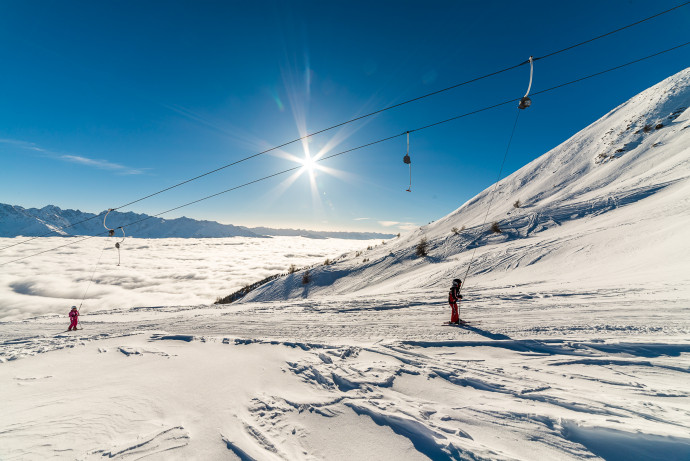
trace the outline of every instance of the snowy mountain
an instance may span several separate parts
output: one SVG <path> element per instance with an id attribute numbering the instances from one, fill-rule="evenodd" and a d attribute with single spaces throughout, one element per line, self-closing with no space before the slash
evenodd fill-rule
<path id="1" fill-rule="evenodd" d="M 49 205 L 40 209 L 0 204 L 0 237 L 37 236 L 53 231 L 55 235 L 62 236 L 107 234 L 103 222 L 104 213 L 97 214 L 68 209 L 63 210 L 56 206 Z M 204 238 L 241 236 L 252 237 L 260 237 L 245 228 L 208 221 L 199 221 L 184 217 L 175 219 L 165 219 L 131 212 L 125 213 L 114 211 L 107 216 L 107 225 L 112 228 L 143 220 L 143 222 L 126 227 L 126 233 L 130 236 L 145 238 Z M 119 229 L 116 235 L 121 235 Z"/>
<path id="2" fill-rule="evenodd" d="M 300 273 L 277 280 L 249 294 L 245 301 L 262 301 L 340 293 L 372 294 L 433 288 L 443 292 L 455 276 L 463 278 L 470 261 L 469 287 L 478 275 L 512 284 L 552 281 L 574 286 L 595 285 L 659 284 L 688 278 L 687 265 L 690 255 L 686 229 L 690 222 L 690 69 L 686 69 L 633 97 L 563 143 L 481 193 L 450 214 L 399 239 L 365 252 L 349 254 L 332 265 L 312 268 L 310 272 L 312 283 L 302 286 Z M 416 248 L 423 237 L 428 241 L 428 258 L 416 257 Z M 494 234 L 489 227 L 495 222 L 503 232 Z"/>
<path id="3" fill-rule="evenodd" d="M 121 266 L 112 246 L 51 251 L 57 239 L 37 239 L 41 248 L 8 247 L 8 260 L 45 248 L 41 259 L 30 258 L 2 267 L 0 286 L 36 317 L 0 322 L 0 459 L 93 459 L 388 460 L 555 460 L 690 460 L 690 392 L 687 384 L 690 371 L 690 212 L 690 68 L 644 91 L 561 144 L 434 223 L 370 249 L 346 253 L 331 264 L 311 266 L 307 284 L 304 270 L 269 282 L 231 305 L 150 305 L 146 307 L 105 307 L 103 299 L 114 285 L 125 306 L 128 294 L 166 283 L 186 300 L 197 286 L 223 293 L 230 280 L 219 280 L 219 271 L 232 259 L 243 263 L 225 274 L 240 278 L 256 264 L 277 273 L 293 258 L 320 262 L 310 248 L 329 242 L 290 237 L 298 247 L 278 261 L 274 250 L 261 259 L 256 251 L 277 240 L 127 240 Z M 467 325 L 449 325 L 448 287 L 456 276 L 465 281 L 460 313 Z M 35 299 L 49 296 L 60 301 L 53 316 L 33 307 Z M 70 305 L 81 306 L 80 330 L 66 332 Z M 426 238 L 427 256 L 415 254 Z M 221 252 L 235 250 L 231 259 Z"/>
<path id="4" fill-rule="evenodd" d="M 235 237 L 298 236 L 309 238 L 334 238 L 363 240 L 392 238 L 392 234 L 357 232 L 331 232 L 285 229 L 273 229 L 265 227 L 250 228 L 203 220 L 196 220 L 184 217 L 173 219 L 167 219 L 129 212 L 125 213 L 114 211 L 108 215 L 107 224 L 112 228 L 126 226 L 126 235 L 142 238 L 212 238 Z M 39 236 L 51 232 L 59 236 L 88 235 L 97 235 L 106 232 L 102 222 L 106 212 L 100 213 L 100 218 L 96 214 L 69 209 L 63 210 L 56 206 L 49 205 L 40 209 L 33 208 L 27 209 L 17 206 L 0 203 L 0 237 Z"/>

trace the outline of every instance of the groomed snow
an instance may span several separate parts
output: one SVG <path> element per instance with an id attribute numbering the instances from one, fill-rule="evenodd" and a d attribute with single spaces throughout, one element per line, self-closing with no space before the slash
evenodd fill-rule
<path id="1" fill-rule="evenodd" d="M 299 272 L 266 284 L 238 303 L 224 306 L 184 306 L 91 310 L 82 315 L 83 331 L 65 332 L 67 313 L 0 323 L 0 391 L 4 399 L 0 422 L 0 459 L 129 459 L 350 460 L 354 459 L 559 460 L 690 460 L 690 246 L 686 236 L 690 218 L 690 68 L 645 91 L 500 183 L 488 222 L 498 222 L 504 233 L 493 234 L 480 227 L 490 199 L 489 189 L 435 223 L 362 252 L 351 251 L 331 265 L 312 268 L 307 286 Z M 451 279 L 463 276 L 471 260 L 460 316 L 472 322 L 463 327 L 441 325 L 451 315 L 445 300 Z M 423 236 L 429 240 L 428 257 L 415 256 L 415 248 Z M 35 270 L 63 267 L 56 260 Z"/>

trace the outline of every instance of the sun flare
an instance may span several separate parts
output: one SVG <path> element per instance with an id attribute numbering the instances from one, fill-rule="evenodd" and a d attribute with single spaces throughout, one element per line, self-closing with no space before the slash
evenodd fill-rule
<path id="1" fill-rule="evenodd" d="M 305 153 L 305 157 L 304 158 L 299 160 L 302 164 L 305 171 L 311 174 L 312 173 L 317 169 L 317 166 L 316 159 L 312 157 L 307 153 Z"/>

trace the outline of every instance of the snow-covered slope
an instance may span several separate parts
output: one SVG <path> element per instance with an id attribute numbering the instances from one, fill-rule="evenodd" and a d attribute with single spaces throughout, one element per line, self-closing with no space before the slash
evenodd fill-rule
<path id="1" fill-rule="evenodd" d="M 490 280 L 503 280 L 506 285 L 552 281 L 581 288 L 589 286 L 658 285 L 687 279 L 686 262 L 690 256 L 690 247 L 685 236 L 690 220 L 690 88 L 690 69 L 686 69 L 633 97 L 563 143 L 475 197 L 450 214 L 409 234 L 367 251 L 345 255 L 333 265 L 311 268 L 311 283 L 303 286 L 301 273 L 277 280 L 248 295 L 246 301 L 270 300 L 343 293 L 368 294 L 436 288 L 443 294 L 454 277 L 464 278 L 468 264 L 472 261 L 468 279 L 470 289 Z M 414 250 L 423 237 L 428 240 L 428 257 L 418 258 Z M 503 233 L 492 233 L 490 225 L 497 222 Z"/>

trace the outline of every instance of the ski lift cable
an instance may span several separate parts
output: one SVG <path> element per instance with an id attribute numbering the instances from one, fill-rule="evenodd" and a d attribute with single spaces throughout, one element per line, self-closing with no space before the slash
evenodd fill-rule
<path id="1" fill-rule="evenodd" d="M 306 139 L 331 130 L 378 114 L 423 99 L 496 75 L 500 74 L 524 65 L 527 61 L 515 65 L 456 84 L 448 87 L 407 100 L 345 121 L 340 123 L 303 136 L 246 157 L 196 176 L 145 196 L 108 210 L 108 212 L 121 209 L 189 183 L 246 161 Z M 60 227 L 56 227 L 52 230 L 41 235 L 32 237 L 5 247 L 0 248 L 0 251 L 25 243 L 29 242 L 35 239 L 53 234 L 58 230 L 66 229 L 102 216 L 105 211 L 99 214 L 76 223 Z"/>
<path id="2" fill-rule="evenodd" d="M 26 259 L 59 249 L 72 246 L 91 239 L 103 236 L 107 233 L 110 237 L 110 229 L 106 227 L 109 230 L 106 232 L 101 232 L 94 235 L 84 237 L 72 242 L 54 247 L 49 249 L 45 250 L 20 258 L 3 263 L 0 264 L 0 266 L 11 263 Z M 118 227 L 123 230 L 124 234 L 124 226 Z M 94 218 L 92 216 L 89 220 Z"/>
<path id="3" fill-rule="evenodd" d="M 522 111 L 519 106 L 518 109 L 514 124 L 510 135 L 497 178 L 490 193 L 490 198 L 482 225 L 478 227 L 476 237 L 480 236 L 486 223 L 495 197 L 495 193 L 502 175 L 502 173 L 509 150 L 513 140 L 520 115 Z M 477 248 L 476 245 L 472 253 L 471 258 L 462 282 L 460 286 L 459 293 L 461 293 L 463 288 L 466 284 L 469 272 L 472 265 Z"/>
<path id="4" fill-rule="evenodd" d="M 138 224 L 145 221 L 200 202 L 268 179 L 297 170 L 304 167 L 300 165 L 245 183 L 193 201 L 138 220 L 121 226 L 121 228 L 128 227 Z M 0 263 L 1 266 L 34 257 L 52 251 L 66 247 L 75 245 L 84 241 L 110 233 L 106 231 L 91 236 L 87 236 L 76 241 L 61 245 L 29 255 L 6 262 Z M 323 157 L 314 161 L 319 162 L 341 155 L 403 136 L 406 133 L 402 133 L 391 136 L 349 149 L 338 153 Z"/>
<path id="5" fill-rule="evenodd" d="M 491 196 L 484 219 L 481 226 L 477 230 L 477 236 L 479 236 L 485 226 L 495 195 L 496 190 L 502 174 L 503 169 L 514 135 L 521 110 L 518 111 L 515 121 L 501 165 L 497 179 L 489 196 Z M 686 43 L 652 55 L 647 56 L 631 62 L 585 77 L 590 78 L 640 61 L 690 44 L 690 41 Z M 531 67 L 530 76 L 530 80 L 527 92 L 520 102 L 518 109 L 523 109 L 530 106 L 531 102 L 523 106 L 525 99 L 529 100 L 528 95 L 531 87 L 533 74 Z M 466 285 L 466 281 L 476 252 L 477 246 L 473 250 L 460 290 Z M 561 87 L 567 85 L 583 80 L 583 78 L 534 93 L 538 94 L 553 90 Z M 530 63 L 534 60 L 530 57 Z"/>
<path id="6" fill-rule="evenodd" d="M 534 59 L 537 60 L 545 59 L 550 57 L 570 50 L 575 48 L 611 35 L 624 30 L 635 26 L 660 16 L 690 4 L 690 0 L 686 2 L 643 19 L 603 34 L 567 47 L 550 53 Z"/>
<path id="7" fill-rule="evenodd" d="M 689 41 L 644 57 L 601 71 L 545 89 L 532 93 L 532 96 L 538 95 L 550 92 L 563 87 L 567 86 L 601 75 L 614 71 L 675 50 L 690 45 Z M 489 106 L 470 112 L 446 119 L 434 123 L 410 130 L 410 133 L 427 129 L 432 127 L 450 122 L 458 119 L 517 101 L 520 99 L 511 99 L 506 101 Z"/>
<path id="8" fill-rule="evenodd" d="M 121 261 L 120 256 L 120 244 L 125 241 L 126 236 L 125 232 L 124 227 L 121 226 L 117 228 L 122 231 L 123 235 L 122 240 L 118 242 L 115 243 L 115 247 L 118 251 L 118 264 L 116 265 L 120 266 Z M 106 220 L 108 215 L 111 211 L 115 211 L 111 207 L 107 212 L 104 218 L 103 224 L 104 226 L 108 231 L 110 237 L 114 236 L 115 230 L 116 229 L 109 228 L 106 224 Z"/>
<path id="9" fill-rule="evenodd" d="M 95 265 L 93 270 L 92 275 L 82 298 L 79 306 L 78 311 L 79 312 L 82 306 L 88 291 L 95 275 L 96 270 L 99 264 L 101 259 L 104 252 L 107 247 L 107 245 L 103 247 L 103 248 Z"/>
<path id="10" fill-rule="evenodd" d="M 201 178 L 248 160 L 308 138 L 378 114 L 417 101 L 472 83 L 506 72 L 529 63 L 529 61 L 525 61 L 445 88 L 444 88 L 362 115 L 284 143 L 202 174 L 114 208 L 111 210 L 117 210 L 129 206 Z M 690 0 L 674 7 L 598 36 L 586 40 L 533 59 L 535 61 L 548 58 L 611 35 L 653 19 L 690 4 Z M 106 212 L 102 212 L 97 215 L 72 224 L 60 227 L 56 227 L 50 231 L 1 248 L 0 251 L 52 234 L 59 230 L 66 229 L 102 216 Z"/>
<path id="11" fill-rule="evenodd" d="M 367 147 L 394 139 L 416 131 L 420 131 L 505 105 L 519 101 L 516 97 L 505 101 L 423 126 L 365 144 L 320 158 L 314 161 L 320 162 Z M 120 228 L 128 227 L 144 221 L 176 210 L 238 189 L 302 168 L 300 165 L 266 176 L 187 203 L 154 215 L 120 226 Z M 567 82 L 542 90 L 532 93 L 534 95 L 542 94 L 592 78 L 660 55 L 690 45 L 690 41 L 665 50 L 592 74 Z M 9 261 L 0 263 L 1 266 L 36 256 L 58 249 L 76 244 L 86 240 L 100 236 L 107 232 L 102 232 L 95 235 L 85 237 L 76 241 Z"/>
<path id="12" fill-rule="evenodd" d="M 155 217 L 160 217 L 160 216 L 168 213 L 206 200 L 268 179 L 294 171 L 303 168 L 303 166 L 299 165 L 249 182 L 215 193 L 170 209 L 159 213 L 155 215 L 148 216 L 139 220 L 127 224 L 122 227 L 128 227 L 142 222 Z M 322 157 L 313 161 L 319 162 L 355 151 L 394 139 L 406 134 L 404 133 L 400 133 L 349 149 L 337 153 Z"/>
<path id="13" fill-rule="evenodd" d="M 546 93 L 575 83 L 619 69 L 668 52 L 690 45 L 690 41 L 673 47 L 615 67 L 586 76 L 533 93 L 533 95 Z M 301 168 L 301 166 L 297 166 L 235 187 L 179 206 L 165 211 L 156 215 L 150 216 L 128 224 L 122 227 L 130 226 L 144 221 L 151 218 L 156 217 L 225 193 Z M 517 101 L 519 99 L 512 99 L 489 106 L 430 124 L 414 129 L 407 131 L 410 133 L 423 130 L 498 107 Z M 327 156 L 323 157 L 315 161 L 320 162 L 332 158 L 366 147 L 397 138 L 408 133 L 404 132 L 399 134 L 391 136 Z M 76 244 L 89 239 L 97 237 L 104 233 L 100 233 L 92 236 L 88 236 L 74 242 L 59 246 L 0 264 L 3 265 L 33 257 L 51 251 Z"/>
<path id="14" fill-rule="evenodd" d="M 407 100 L 345 121 L 340 123 L 303 136 L 246 157 L 178 183 L 145 196 L 108 210 L 108 212 L 121 209 L 189 183 L 259 156 L 331 130 L 378 114 L 423 99 L 496 75 L 500 74 L 524 65 L 527 61 L 515 65 L 456 84 L 451 86 Z M 59 230 L 66 229 L 102 216 L 105 212 L 99 214 L 73 224 L 60 227 L 56 227 L 50 231 L 1 248 L 0 251 L 29 242 L 38 238 L 47 236 L 52 234 Z"/>

